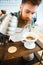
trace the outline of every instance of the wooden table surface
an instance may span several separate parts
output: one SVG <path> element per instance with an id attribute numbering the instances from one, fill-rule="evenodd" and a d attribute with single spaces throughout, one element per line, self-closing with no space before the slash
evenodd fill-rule
<path id="1" fill-rule="evenodd" d="M 23 43 L 21 42 L 17 42 L 15 43 L 9 43 L 5 45 L 7 46 L 3 48 L 5 49 L 4 54 L 4 60 L 7 60 L 19 57 L 29 54 L 36 52 L 41 50 L 41 49 L 37 44 L 35 48 L 30 50 L 31 49 L 27 49 L 25 48 Z M 14 53 L 10 53 L 9 54 L 8 49 L 10 46 L 14 46 L 17 47 L 17 51 Z M 2 56 L 2 49 L 3 47 L 1 45 L 0 47 L 0 59 Z"/>

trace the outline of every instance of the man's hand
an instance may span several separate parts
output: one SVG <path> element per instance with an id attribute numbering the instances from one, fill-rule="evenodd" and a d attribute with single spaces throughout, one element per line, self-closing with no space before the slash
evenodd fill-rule
<path id="1" fill-rule="evenodd" d="M 0 10 L 0 16 L 2 16 L 2 14 L 6 14 L 6 10 Z"/>
<path id="2" fill-rule="evenodd" d="M 2 16 L 2 12 L 0 10 L 0 16 Z"/>

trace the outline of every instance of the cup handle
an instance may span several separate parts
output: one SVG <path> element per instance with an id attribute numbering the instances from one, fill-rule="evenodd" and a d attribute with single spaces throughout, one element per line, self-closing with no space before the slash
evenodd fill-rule
<path id="1" fill-rule="evenodd" d="M 20 41 L 23 43 L 24 43 L 27 41 L 25 40 Z"/>

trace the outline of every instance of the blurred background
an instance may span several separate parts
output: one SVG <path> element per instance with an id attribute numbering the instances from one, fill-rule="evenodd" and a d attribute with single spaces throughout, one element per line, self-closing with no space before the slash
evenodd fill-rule
<path id="1" fill-rule="evenodd" d="M 11 12 L 15 12 L 19 11 L 19 6 L 21 2 L 21 0 L 0 0 L 0 10 L 1 10 L 5 9 L 7 12 L 7 14 Z M 39 25 L 43 23 L 43 0 L 42 1 L 42 2 L 38 8 L 37 13 L 37 19 L 36 23 L 38 23 L 38 25 Z"/>

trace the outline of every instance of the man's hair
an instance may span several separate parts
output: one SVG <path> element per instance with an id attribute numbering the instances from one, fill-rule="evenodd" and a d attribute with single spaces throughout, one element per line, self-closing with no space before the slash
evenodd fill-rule
<path id="1" fill-rule="evenodd" d="M 33 4 L 34 5 L 39 5 L 40 4 L 42 0 L 22 0 L 22 4 L 29 3 L 29 2 Z"/>

